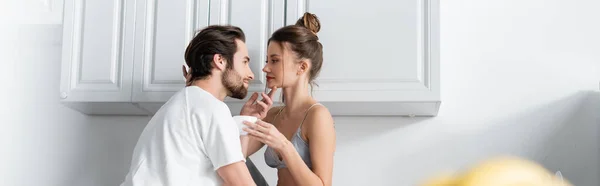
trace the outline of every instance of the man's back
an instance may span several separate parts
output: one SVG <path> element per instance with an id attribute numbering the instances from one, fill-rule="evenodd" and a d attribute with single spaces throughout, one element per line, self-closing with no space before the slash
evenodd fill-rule
<path id="1" fill-rule="evenodd" d="M 176 93 L 169 101 L 165 103 L 150 121 L 142 133 L 133 152 L 130 170 L 122 186 L 153 185 L 222 185 L 222 180 L 215 170 L 221 167 L 236 162 L 245 161 L 241 149 L 238 130 L 227 106 L 211 94 L 196 86 L 189 86 Z"/>

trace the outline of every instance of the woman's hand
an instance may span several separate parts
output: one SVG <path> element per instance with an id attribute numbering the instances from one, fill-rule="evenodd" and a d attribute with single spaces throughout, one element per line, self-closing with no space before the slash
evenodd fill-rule
<path id="1" fill-rule="evenodd" d="M 265 122 L 261 120 L 257 120 L 257 123 L 252 123 L 244 120 L 244 124 L 249 127 L 244 127 L 243 130 L 247 132 L 249 136 L 263 143 L 279 152 L 283 151 L 290 143 L 284 135 L 273 125 L 269 123 Z"/>

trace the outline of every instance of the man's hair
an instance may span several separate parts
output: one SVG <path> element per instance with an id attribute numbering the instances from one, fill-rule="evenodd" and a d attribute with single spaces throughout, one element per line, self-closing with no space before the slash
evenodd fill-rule
<path id="1" fill-rule="evenodd" d="M 245 42 L 245 36 L 243 32 L 240 28 L 235 26 L 215 25 L 211 25 L 201 30 L 190 42 L 185 52 L 184 57 L 186 63 L 191 70 L 191 75 L 190 82 L 197 80 L 208 78 L 211 74 L 213 58 L 215 54 L 219 54 L 223 56 L 227 63 L 227 68 L 229 69 L 233 68 L 233 57 L 237 49 L 236 38 L 244 42 Z"/>

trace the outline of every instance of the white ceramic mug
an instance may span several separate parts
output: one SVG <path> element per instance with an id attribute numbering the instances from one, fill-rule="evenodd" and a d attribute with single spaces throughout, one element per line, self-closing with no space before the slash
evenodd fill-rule
<path id="1" fill-rule="evenodd" d="M 247 132 L 242 129 L 248 127 L 242 122 L 244 121 L 248 121 L 252 123 L 255 123 L 257 120 L 257 118 L 253 116 L 247 116 L 242 115 L 238 116 L 234 116 L 233 118 L 237 125 L 240 133 L 240 135 L 247 135 Z"/>

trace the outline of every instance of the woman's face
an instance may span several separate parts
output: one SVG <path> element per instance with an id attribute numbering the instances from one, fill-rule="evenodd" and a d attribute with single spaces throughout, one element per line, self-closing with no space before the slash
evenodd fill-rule
<path id="1" fill-rule="evenodd" d="M 283 88 L 288 87 L 297 83 L 300 78 L 298 68 L 299 70 L 300 63 L 297 63 L 296 55 L 287 46 L 282 49 L 282 44 L 277 42 L 271 41 L 268 46 L 267 53 L 267 60 L 265 65 L 262 71 L 266 73 L 267 86 L 272 89 L 275 85 L 279 88 Z"/>

